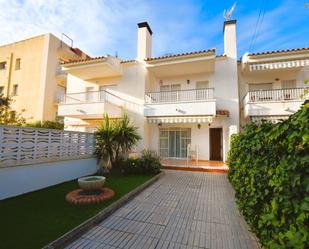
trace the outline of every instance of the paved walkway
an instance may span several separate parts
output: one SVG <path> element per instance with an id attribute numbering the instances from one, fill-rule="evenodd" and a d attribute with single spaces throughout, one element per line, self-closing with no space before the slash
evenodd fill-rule
<path id="1" fill-rule="evenodd" d="M 166 171 L 165 175 L 112 215 L 66 248 L 90 249 L 99 248 L 113 249 L 120 248 L 144 249 L 153 248 L 162 249 L 168 248 L 199 249 L 203 248 L 216 249 L 241 249 L 245 248 L 252 249 L 259 248 L 254 238 L 248 231 L 245 223 L 238 213 L 234 201 L 234 194 L 225 174 L 200 172 Z"/>

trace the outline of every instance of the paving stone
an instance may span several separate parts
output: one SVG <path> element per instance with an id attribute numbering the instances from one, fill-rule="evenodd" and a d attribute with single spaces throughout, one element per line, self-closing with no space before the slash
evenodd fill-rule
<path id="1" fill-rule="evenodd" d="M 248 227 L 236 208 L 233 189 L 229 183 L 225 174 L 200 172 L 170 171 L 166 170 L 166 174 L 109 217 L 94 227 L 67 247 L 71 249 L 131 249 L 145 248 L 168 249 L 211 249 L 254 249 L 259 248 L 254 236 L 248 231 Z"/>

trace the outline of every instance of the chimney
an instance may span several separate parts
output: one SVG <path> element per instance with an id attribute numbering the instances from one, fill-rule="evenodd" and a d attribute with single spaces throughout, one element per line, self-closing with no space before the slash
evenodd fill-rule
<path id="1" fill-rule="evenodd" d="M 223 33 L 224 31 L 224 52 L 227 57 L 229 57 L 237 59 L 237 55 L 236 36 L 236 20 L 229 20 L 224 22 Z"/>
<path id="2" fill-rule="evenodd" d="M 142 61 L 147 58 L 151 57 L 152 43 L 152 31 L 148 23 L 146 22 L 141 22 L 143 23 L 138 23 L 138 32 L 137 51 L 137 60 L 142 60 Z"/>

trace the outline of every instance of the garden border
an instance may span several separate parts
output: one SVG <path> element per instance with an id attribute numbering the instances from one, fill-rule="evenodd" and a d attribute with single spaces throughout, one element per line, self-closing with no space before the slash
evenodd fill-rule
<path id="1" fill-rule="evenodd" d="M 104 209 L 94 216 L 90 218 L 71 230 L 42 248 L 43 249 L 59 249 L 63 248 L 88 231 L 96 225 L 101 222 L 129 201 L 131 200 L 138 194 L 155 182 L 162 176 L 165 174 L 162 170 L 161 172 L 153 177 L 124 196 Z"/>

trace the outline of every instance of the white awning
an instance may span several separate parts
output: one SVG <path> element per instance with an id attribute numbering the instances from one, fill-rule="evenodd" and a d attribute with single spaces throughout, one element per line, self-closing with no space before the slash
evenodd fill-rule
<path id="1" fill-rule="evenodd" d="M 289 115 L 277 115 L 273 116 L 252 116 L 251 119 L 252 122 L 256 122 L 259 123 L 263 121 L 263 120 L 268 121 L 272 123 L 277 123 L 281 121 L 281 120 L 285 120 L 289 118 Z"/>
<path id="2" fill-rule="evenodd" d="M 173 116 L 169 117 L 151 117 L 147 118 L 148 123 L 151 124 L 160 124 L 158 123 L 166 124 L 185 123 L 211 123 L 212 121 L 212 116 Z"/>
<path id="3" fill-rule="evenodd" d="M 285 61 L 263 63 L 253 64 L 249 66 L 249 70 L 252 71 L 270 70 L 274 69 L 278 69 L 293 68 L 298 67 L 309 66 L 309 59 L 305 59 L 301 60 Z"/>

